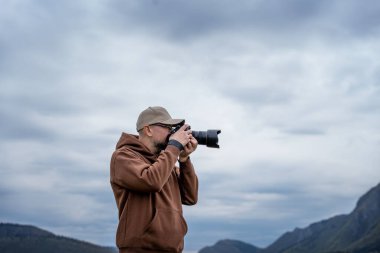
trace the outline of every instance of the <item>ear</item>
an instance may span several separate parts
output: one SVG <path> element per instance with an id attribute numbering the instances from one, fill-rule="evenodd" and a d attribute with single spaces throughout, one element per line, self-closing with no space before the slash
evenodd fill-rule
<path id="1" fill-rule="evenodd" d="M 145 126 L 143 129 L 144 135 L 151 137 L 153 135 L 152 130 L 150 127 L 151 126 Z"/>

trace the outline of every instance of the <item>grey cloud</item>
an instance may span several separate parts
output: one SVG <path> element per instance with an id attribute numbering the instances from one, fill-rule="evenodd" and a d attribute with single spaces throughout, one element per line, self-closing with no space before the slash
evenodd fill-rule
<path id="1" fill-rule="evenodd" d="M 147 24 L 160 24 L 166 26 L 172 26 L 173 30 L 180 29 L 188 29 L 189 32 L 202 31 L 202 29 L 212 30 L 213 28 L 232 27 L 238 27 L 239 25 L 250 26 L 257 26 L 265 24 L 285 25 L 283 21 L 294 23 L 298 23 L 297 21 L 306 19 L 318 12 L 322 7 L 326 5 L 325 1 L 311 1 L 307 2 L 303 1 L 242 1 L 238 4 L 230 1 L 164 1 L 157 1 L 141 1 L 131 4 L 130 2 L 114 1 L 113 7 L 121 13 L 130 12 L 133 18 L 140 19 L 137 21 Z M 125 15 L 125 18 L 130 18 L 130 15 Z"/>
<path id="2" fill-rule="evenodd" d="M 320 8 L 314 0 L 306 4 L 301 1 L 265 1 L 261 2 L 243 1 L 238 4 L 227 1 L 163 1 L 143 1 L 131 3 L 127 2 L 115 1 L 111 12 L 114 12 L 119 19 L 118 25 L 129 27 L 135 25 L 141 28 L 156 35 L 163 34 L 179 40 L 198 37 L 212 33 L 233 31 L 234 30 L 243 30 L 255 32 L 271 29 L 281 32 L 283 29 L 292 31 L 301 26 Z"/>
<path id="3" fill-rule="evenodd" d="M 368 1 L 364 4 L 360 4 L 356 1 L 308 1 L 294 0 L 278 1 L 274 0 L 266 1 L 242 1 L 238 3 L 231 1 L 180 1 L 160 0 L 126 1 L 114 0 L 112 1 L 102 1 L 88 5 L 83 4 L 83 2 L 63 2 L 52 4 L 45 1 L 38 4 L 21 4 L 12 8 L 14 12 L 18 12 L 21 18 L 15 23 L 5 18 L 5 22 L 9 21 L 13 29 L 3 26 L 0 29 L 6 32 L 4 36 L 9 37 L 19 45 L 25 43 L 23 48 L 39 48 L 62 44 L 66 42 L 68 33 L 72 34 L 86 32 L 89 27 L 97 25 L 100 30 L 112 30 L 118 33 L 122 31 L 158 36 L 162 35 L 177 40 L 200 38 L 215 33 L 227 33 L 240 30 L 242 36 L 247 33 L 255 35 L 255 40 L 267 37 L 271 38 L 275 37 L 284 41 L 281 37 L 286 35 L 286 39 L 295 42 L 317 36 L 337 38 L 357 35 L 366 36 L 379 33 L 378 27 L 380 20 L 378 14 L 380 7 L 377 1 Z"/>
<path id="4" fill-rule="evenodd" d="M 15 111 L 3 112 L 0 109 L 0 117 L 2 121 L 0 128 L 1 129 L 0 134 L 0 138 L 4 140 L 16 139 L 21 140 L 26 140 L 30 139 L 39 140 L 50 141 L 55 138 L 55 133 L 43 125 L 42 122 L 35 122 L 34 120 L 30 119 L 28 115 L 24 114 L 19 111 Z"/>
<path id="5" fill-rule="evenodd" d="M 257 87 L 243 88 L 235 87 L 230 90 L 226 90 L 222 91 L 224 95 L 228 96 L 244 104 L 248 104 L 252 105 L 252 108 L 256 109 L 267 106 L 274 105 L 279 105 L 279 106 L 290 103 L 294 97 L 291 90 L 283 87 L 277 86 L 277 84 L 274 88 L 272 84 L 267 86 Z"/>
<path id="6" fill-rule="evenodd" d="M 327 133 L 324 130 L 315 128 L 294 128 L 292 129 L 285 129 L 284 132 L 287 133 L 295 135 L 323 135 Z"/>
<path id="7" fill-rule="evenodd" d="M 82 100 L 76 100 L 77 94 L 73 96 L 69 95 L 62 87 L 56 89 L 40 87 L 37 84 L 36 90 L 28 91 L 17 90 L 13 95 L 0 95 L 2 107 L 0 110 L 0 116 L 2 120 L 0 136 L 5 140 L 35 140 L 41 143 L 45 142 L 53 143 L 68 137 L 61 131 L 68 124 L 70 120 L 64 117 L 68 117 L 80 114 L 87 110 L 82 104 Z M 61 121 L 64 125 L 56 127 L 55 121 Z M 73 125 L 72 130 L 81 126 Z M 39 91 L 44 89 L 44 93 Z"/>
<path id="8" fill-rule="evenodd" d="M 117 17 L 117 25 L 133 30 L 135 26 L 157 36 L 163 34 L 174 39 L 190 39 L 197 38 L 214 33 L 228 33 L 236 30 L 255 34 L 256 40 L 262 36 L 279 37 L 286 35 L 287 39 L 296 42 L 300 39 L 304 40 L 316 36 L 342 38 L 359 32 L 363 35 L 369 35 L 379 32 L 377 28 L 379 21 L 378 14 L 379 4 L 375 1 L 364 5 L 354 1 L 306 1 L 296 0 L 278 1 L 274 0 L 268 1 L 241 1 L 237 3 L 230 1 L 178 1 L 159 0 L 155 1 L 142 1 L 134 2 L 112 1 L 109 16 Z"/>
<path id="9" fill-rule="evenodd" d="M 76 25 L 80 26 L 81 22 L 76 22 L 81 16 L 75 13 L 75 9 L 66 4 L 70 2 L 52 4 L 46 1 L 37 2 L 31 1 L 29 2 L 20 2 L 16 4 L 7 6 L 3 6 L 7 12 L 4 12 L 0 28 L 2 32 L 0 38 L 3 51 L 11 53 L 27 60 L 28 54 L 31 50 L 42 53 L 48 51 L 54 53 L 54 48 L 65 42 L 68 37 L 63 36 L 70 30 L 75 29 Z M 70 9 L 70 18 L 66 17 L 68 9 Z M 17 15 L 19 17 L 16 20 L 13 15 Z"/>
<path id="10" fill-rule="evenodd" d="M 86 37 L 89 32 L 87 29 L 96 24 L 91 21 L 92 17 L 95 21 L 97 15 L 90 5 L 86 5 L 83 1 L 58 2 L 53 4 L 47 1 L 29 1 L 27 2 L 7 3 L 2 6 L 0 25 L 0 55 L 5 57 L 0 57 L 0 73 L 2 73 L 3 85 L 17 77 L 23 87 L 29 88 L 33 86 L 30 82 L 34 84 L 45 84 L 46 88 L 56 85 L 58 81 L 63 79 L 77 61 L 70 53 L 74 50 L 71 46 L 73 37 Z"/>
<path id="11" fill-rule="evenodd" d="M 380 93 L 380 86 L 376 87 L 375 85 L 374 87 L 368 88 L 368 94 L 366 95 L 366 99 L 364 99 L 355 105 L 354 109 L 358 112 L 364 114 L 372 115 L 373 113 L 378 114 L 376 113 L 380 113 L 380 99 L 379 101 Z M 380 81 L 380 77 L 378 81 L 379 83 Z M 380 124 L 379 120 L 377 122 Z"/>
<path id="12" fill-rule="evenodd" d="M 338 22 L 340 22 L 340 25 L 344 32 L 348 32 L 352 35 L 359 36 L 364 36 L 376 34 L 378 35 L 380 31 L 379 27 L 380 25 L 380 17 L 378 14 L 380 11 L 380 3 L 375 0 L 370 0 L 363 4 L 362 2 L 354 1 L 350 1 L 349 3 L 343 2 L 338 2 L 337 6 L 337 10 L 340 11 L 341 16 Z"/>

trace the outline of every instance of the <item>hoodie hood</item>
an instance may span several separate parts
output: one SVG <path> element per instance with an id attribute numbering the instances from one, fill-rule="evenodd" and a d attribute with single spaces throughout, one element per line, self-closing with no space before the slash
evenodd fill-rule
<path id="1" fill-rule="evenodd" d="M 155 154 L 151 153 L 151 151 L 138 139 L 138 135 L 128 134 L 123 132 L 119 140 L 116 145 L 117 150 L 125 147 L 143 155 L 143 156 L 147 158 L 151 161 L 155 161 L 157 157 Z"/>

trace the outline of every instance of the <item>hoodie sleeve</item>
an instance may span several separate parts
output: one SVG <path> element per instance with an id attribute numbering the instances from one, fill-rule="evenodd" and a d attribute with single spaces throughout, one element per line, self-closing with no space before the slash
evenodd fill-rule
<path id="1" fill-rule="evenodd" d="M 168 146 L 159 156 L 156 162 L 152 164 L 148 163 L 138 155 L 128 150 L 120 150 L 115 152 L 112 157 L 111 164 L 111 182 L 133 191 L 152 192 L 156 192 L 160 191 L 167 181 L 171 174 L 172 170 L 175 166 L 176 161 L 180 151 L 174 146 Z"/>
<path id="2" fill-rule="evenodd" d="M 182 204 L 187 205 L 193 205 L 197 203 L 198 199 L 198 179 L 195 172 L 193 165 L 189 158 L 186 162 L 182 163 L 180 163 L 180 167 L 179 182 L 181 194 Z"/>

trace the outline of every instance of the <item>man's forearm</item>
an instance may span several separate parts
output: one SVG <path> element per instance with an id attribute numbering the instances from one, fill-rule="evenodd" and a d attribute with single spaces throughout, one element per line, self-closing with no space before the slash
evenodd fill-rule
<path id="1" fill-rule="evenodd" d="M 183 162 L 185 163 L 180 162 L 180 179 L 179 177 L 181 191 L 182 203 L 186 205 L 193 205 L 197 203 L 198 199 L 198 179 L 196 174 L 192 163 L 191 162 L 190 158 Z"/>

